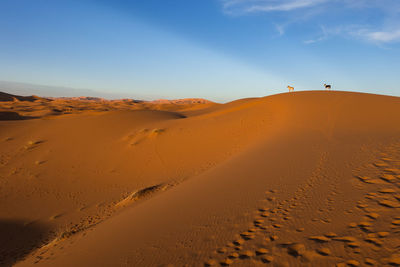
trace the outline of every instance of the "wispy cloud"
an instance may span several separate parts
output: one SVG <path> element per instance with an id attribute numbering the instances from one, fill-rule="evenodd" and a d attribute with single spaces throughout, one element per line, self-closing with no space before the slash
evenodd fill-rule
<path id="1" fill-rule="evenodd" d="M 314 38 L 303 41 L 304 44 L 312 44 L 327 40 L 334 37 L 341 36 L 349 36 L 369 42 L 379 44 L 385 44 L 389 43 L 400 42 L 400 29 L 390 30 L 374 30 L 364 25 L 343 25 L 335 27 L 328 27 L 321 25 L 320 28 L 320 33 Z"/>
<path id="2" fill-rule="evenodd" d="M 248 12 L 258 12 L 279 11 L 289 11 L 301 8 L 304 8 L 314 6 L 321 3 L 325 1 L 326 0 L 292 0 L 288 1 L 283 1 L 279 3 L 277 3 L 274 1 L 265 1 L 265 3 L 261 3 L 261 4 L 251 6 L 245 10 Z"/>
<path id="3" fill-rule="evenodd" d="M 309 45 L 307 44 L 312 44 L 323 41 L 327 39 L 329 39 L 328 38 L 330 34 L 326 27 L 321 25 L 320 27 L 321 29 L 321 34 L 317 38 L 311 39 L 310 39 L 303 41 L 303 43 Z"/>
<path id="4" fill-rule="evenodd" d="M 285 33 L 285 29 L 286 25 L 280 24 L 276 24 L 275 27 L 280 36 L 284 35 Z"/>
<path id="5" fill-rule="evenodd" d="M 290 11 L 298 9 L 310 7 L 329 1 L 330 0 L 222 0 L 223 4 L 224 12 L 231 14 L 237 14 L 252 13 L 261 12 L 284 11 Z"/>
<path id="6" fill-rule="evenodd" d="M 286 14 L 283 21 L 273 21 L 275 28 L 280 36 L 284 35 L 287 31 L 289 25 L 303 23 L 310 21 L 319 25 L 319 29 L 314 33 L 315 37 L 309 38 L 302 42 L 305 44 L 311 44 L 324 41 L 330 38 L 341 36 L 346 36 L 376 43 L 392 43 L 400 41 L 400 0 L 218 0 L 222 2 L 223 13 L 235 16 L 278 12 Z M 341 18 L 336 20 L 334 16 L 340 13 L 340 9 L 343 12 L 354 12 L 354 17 L 344 22 Z M 321 20 L 317 20 L 320 13 L 329 15 L 329 21 Z M 331 12 L 331 7 L 335 8 L 336 13 Z M 365 25 L 365 21 L 369 21 L 369 24 Z"/>
<path id="7" fill-rule="evenodd" d="M 354 25 L 350 25 L 344 26 L 342 25 L 334 27 L 328 27 L 324 25 L 319 25 L 320 32 L 318 34 L 315 38 L 303 41 L 304 44 L 312 44 L 324 41 L 329 39 L 335 36 L 341 35 L 353 31 Z"/>
<path id="8" fill-rule="evenodd" d="M 393 42 L 397 42 L 400 41 L 400 29 L 395 29 L 397 30 L 385 31 L 373 31 L 363 30 L 358 32 L 358 35 L 372 42 L 385 43 Z"/>

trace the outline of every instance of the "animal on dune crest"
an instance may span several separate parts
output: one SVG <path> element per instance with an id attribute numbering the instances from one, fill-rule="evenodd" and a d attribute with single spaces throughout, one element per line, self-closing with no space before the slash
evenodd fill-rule
<path id="1" fill-rule="evenodd" d="M 287 87 L 289 90 L 289 92 L 293 92 L 294 91 L 294 87 L 288 86 Z"/>
<path id="2" fill-rule="evenodd" d="M 327 90 L 331 90 L 331 85 L 324 84 L 325 89 Z"/>

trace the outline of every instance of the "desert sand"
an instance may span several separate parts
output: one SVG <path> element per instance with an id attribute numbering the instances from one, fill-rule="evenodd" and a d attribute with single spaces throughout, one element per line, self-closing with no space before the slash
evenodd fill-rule
<path id="1" fill-rule="evenodd" d="M 304 91 L 257 98 L 243 99 L 224 104 L 219 104 L 200 99 L 143 101 L 125 99 L 112 101 L 96 98 L 61 98 L 23 97 L 0 93 L 0 265 L 35 266 L 309 266 L 400 266 L 400 98 L 362 93 L 326 91 Z"/>

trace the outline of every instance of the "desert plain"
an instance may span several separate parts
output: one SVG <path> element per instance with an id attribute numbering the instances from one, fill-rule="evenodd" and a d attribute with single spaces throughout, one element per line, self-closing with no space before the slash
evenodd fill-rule
<path id="1" fill-rule="evenodd" d="M 129 99 L 113 100 L 86 97 L 64 98 L 23 97 L 4 93 L 0 93 L 0 266 L 271 266 L 400 266 L 400 97 L 351 92 L 327 91 L 304 91 L 257 98 L 242 99 L 223 104 L 200 99 L 138 101 Z"/>

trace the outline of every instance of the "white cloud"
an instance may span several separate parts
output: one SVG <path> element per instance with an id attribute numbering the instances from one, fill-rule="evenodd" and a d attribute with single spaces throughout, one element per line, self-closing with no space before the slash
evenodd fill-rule
<path id="1" fill-rule="evenodd" d="M 288 11 L 315 6 L 322 3 L 326 2 L 331 0 L 222 0 L 223 6 L 225 12 L 231 14 L 237 14 L 250 13 L 261 12 L 284 11 Z"/>
<path id="2" fill-rule="evenodd" d="M 317 42 L 321 40 L 318 39 L 309 39 L 311 40 L 307 40 L 303 41 L 303 43 L 309 45 L 307 44 L 312 44 Z"/>
<path id="3" fill-rule="evenodd" d="M 400 42 L 400 28 L 392 30 L 373 30 L 365 26 L 359 25 L 341 25 L 343 26 L 331 27 L 321 26 L 321 31 L 317 38 L 303 41 L 304 44 L 312 44 L 317 42 L 324 41 L 335 36 L 349 36 L 370 42 L 377 43 L 387 43 Z"/>
<path id="4" fill-rule="evenodd" d="M 400 0 L 219 0 L 222 4 L 223 10 L 226 14 L 233 15 L 248 15 L 256 13 L 268 13 L 279 12 L 287 14 L 282 21 L 274 22 L 276 29 L 280 36 L 284 35 L 289 25 L 294 24 L 304 23 L 318 17 L 318 15 L 329 13 L 331 7 L 335 7 L 335 15 L 341 9 L 344 11 L 349 10 L 355 14 L 354 19 L 346 22 L 335 21 L 335 18 L 330 15 L 329 25 L 320 26 L 320 31 L 315 32 L 315 37 L 309 38 L 302 42 L 305 44 L 310 44 L 323 41 L 335 36 L 350 37 L 377 43 L 391 43 L 400 41 Z M 370 20 L 370 24 L 364 25 L 358 24 L 356 19 L 363 23 Z M 374 17 L 371 17 L 371 12 L 375 13 Z M 365 16 L 363 20 L 362 16 L 363 12 Z M 323 20 L 319 22 L 325 23 Z M 318 23 L 318 18 L 315 22 Z"/>
<path id="5" fill-rule="evenodd" d="M 362 26 L 354 26 L 351 28 L 347 28 L 343 34 L 359 39 L 370 42 L 378 44 L 385 44 L 397 42 L 400 42 L 400 26 L 395 28 L 392 24 L 391 27 L 381 27 L 381 29 L 378 27 L 368 27 L 364 25 Z"/>
<path id="6" fill-rule="evenodd" d="M 247 12 L 258 12 L 279 11 L 289 11 L 301 8 L 304 8 L 314 6 L 323 2 L 325 2 L 325 0 L 292 0 L 290 1 L 282 1 L 279 3 L 272 3 L 276 1 L 269 1 L 266 3 L 251 6 L 246 9 Z"/>
<path id="7" fill-rule="evenodd" d="M 400 28 L 399 30 L 389 31 L 382 31 L 368 32 L 364 34 L 364 35 L 368 40 L 376 42 L 385 42 L 383 43 L 391 42 L 400 41 Z"/>
<path id="8" fill-rule="evenodd" d="M 355 26 L 353 25 L 344 26 L 328 27 L 324 25 L 320 25 L 319 28 L 320 28 L 320 32 L 316 38 L 303 41 L 304 44 L 311 44 L 327 40 L 333 37 L 334 36 L 345 34 L 351 31 Z"/>
<path id="9" fill-rule="evenodd" d="M 275 25 L 275 27 L 280 36 L 284 35 L 285 33 L 285 27 L 287 26 L 283 25 Z"/>

